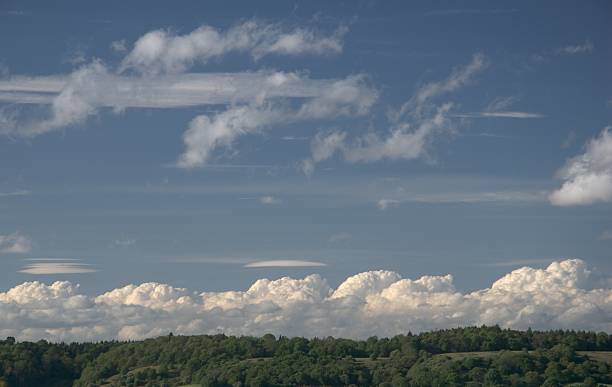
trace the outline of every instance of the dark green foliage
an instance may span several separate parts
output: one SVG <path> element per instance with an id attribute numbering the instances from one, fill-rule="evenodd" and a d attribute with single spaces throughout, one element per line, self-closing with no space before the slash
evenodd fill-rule
<path id="1" fill-rule="evenodd" d="M 576 351 L 612 351 L 612 337 L 604 333 L 565 331 L 540 332 L 504 330 L 497 327 L 471 327 L 381 338 L 372 337 L 364 341 L 328 338 L 291 338 L 266 335 L 262 337 L 194 336 L 167 336 L 135 342 L 119 342 L 52 344 L 45 341 L 16 343 L 12 337 L 0 342 L 0 386 L 178 386 L 190 384 L 205 386 L 343 386 L 558 386 L 572 384 L 588 386 L 612 382 L 612 370 L 608 364 L 579 355 Z"/>

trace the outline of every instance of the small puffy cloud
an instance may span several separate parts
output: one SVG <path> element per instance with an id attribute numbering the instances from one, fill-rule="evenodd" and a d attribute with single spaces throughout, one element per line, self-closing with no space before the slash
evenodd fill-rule
<path id="1" fill-rule="evenodd" d="M 564 206 L 585 205 L 600 202 L 612 202 L 612 138 L 611 127 L 605 127 L 598 136 L 590 140 L 586 146 L 585 152 L 567 161 L 565 165 L 558 173 L 559 178 L 564 181 L 560 188 L 549 195 L 549 200 L 553 205 Z"/>
<path id="2" fill-rule="evenodd" d="M 350 241 L 353 237 L 351 233 L 345 232 L 341 232 L 333 234 L 328 238 L 328 242 L 333 244 L 334 243 L 339 243 L 346 242 Z"/>
<path id="3" fill-rule="evenodd" d="M 0 253 L 24 254 L 30 252 L 32 248 L 32 240 L 27 236 L 16 232 L 11 234 L 5 235 L 0 235 Z"/>
<path id="4" fill-rule="evenodd" d="M 271 205 L 280 204 L 281 202 L 282 201 L 278 198 L 273 196 L 268 196 L 263 196 L 259 198 L 259 202 L 266 205 Z"/>
<path id="5" fill-rule="evenodd" d="M 334 289 L 320 276 L 315 274 L 299 279 L 285 277 L 274 280 L 260 279 L 246 290 L 198 293 L 160 283 L 146 283 L 118 288 L 97 296 L 81 294 L 78 286 L 68 282 L 55 282 L 49 285 L 39 282 L 27 282 L 0 293 L 0 336 L 13 336 L 21 340 L 47 339 L 55 341 L 127 339 L 140 339 L 174 332 L 180 334 L 210 334 L 261 335 L 268 332 L 290 336 L 324 337 L 330 335 L 342 337 L 365 338 L 373 335 L 388 336 L 408 332 L 485 324 L 517 329 L 578 329 L 601 331 L 612 331 L 612 291 L 605 281 L 599 281 L 585 262 L 576 258 L 554 262 L 544 268 L 523 267 L 504 275 L 487 288 L 465 293 L 456 289 L 451 275 L 431 275 L 414 279 L 404 278 L 396 272 L 381 270 L 360 273 L 348 278 Z"/>
<path id="6" fill-rule="evenodd" d="M 603 230 L 599 237 L 600 240 L 612 240 L 612 230 Z"/>
<path id="7" fill-rule="evenodd" d="M 391 208 L 398 207 L 401 203 L 401 201 L 393 199 L 380 199 L 377 203 L 377 207 L 381 210 L 386 210 Z"/>
<path id="8" fill-rule="evenodd" d="M 278 267 L 309 267 L 326 266 L 326 264 L 320 262 L 300 260 L 266 260 L 262 261 L 258 261 L 249 263 L 244 265 L 244 267 L 251 268 Z"/>
<path id="9" fill-rule="evenodd" d="M 556 54 L 568 55 L 572 55 L 590 53 L 593 51 L 594 47 L 593 43 L 589 40 L 586 40 L 584 43 L 576 45 L 569 45 L 558 49 Z"/>
<path id="10" fill-rule="evenodd" d="M 121 39 L 123 40 L 119 40 L 111 42 L 110 47 L 113 51 L 120 53 L 126 52 L 128 50 L 127 45 L 127 43 L 125 39 Z"/>

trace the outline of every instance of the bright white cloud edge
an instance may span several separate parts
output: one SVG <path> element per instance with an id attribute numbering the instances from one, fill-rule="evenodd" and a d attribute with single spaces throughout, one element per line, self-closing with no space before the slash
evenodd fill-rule
<path id="1" fill-rule="evenodd" d="M 97 296 L 86 295 L 79 291 L 79 286 L 65 281 L 59 281 L 49 285 L 39 282 L 26 282 L 0 294 L 0 336 L 14 336 L 21 340 L 46 339 L 56 341 L 119 339 L 138 339 L 167 334 L 207 334 L 260 335 L 271 333 L 292 336 L 324 337 L 329 336 L 364 338 L 372 335 L 385 336 L 427 330 L 486 324 L 518 329 L 579 329 L 612 332 L 611 278 L 601 278 L 581 260 L 572 259 L 552 263 L 545 269 L 525 267 L 512 271 L 496 281 L 488 288 L 466 293 L 456 290 L 452 275 L 426 276 L 416 279 L 404 279 L 397 273 L 383 270 L 360 273 L 348 278 L 336 288 L 330 287 L 325 279 L 316 274 L 300 279 L 285 277 L 276 280 L 262 279 L 257 281 L 246 291 L 205 292 L 200 294 L 162 283 L 146 283 L 121 287 Z"/>

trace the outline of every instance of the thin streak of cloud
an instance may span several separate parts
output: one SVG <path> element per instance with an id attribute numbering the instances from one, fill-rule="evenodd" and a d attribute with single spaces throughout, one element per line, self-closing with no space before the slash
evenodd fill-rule
<path id="1" fill-rule="evenodd" d="M 520 11 L 514 8 L 507 8 L 503 9 L 501 8 L 499 9 L 444 9 L 428 11 L 425 14 L 425 16 L 435 16 L 458 15 L 483 15 L 504 14 L 515 13 Z"/>
<path id="2" fill-rule="evenodd" d="M 518 259 L 516 260 L 511 260 L 489 263 L 485 263 L 484 266 L 499 267 L 519 267 L 527 265 L 542 265 L 546 264 L 547 265 L 554 261 L 553 259 Z"/>
<path id="3" fill-rule="evenodd" d="M 0 192 L 0 197 L 4 197 L 23 196 L 27 196 L 31 195 L 31 191 L 27 190 L 14 190 L 16 191 Z"/>
<path id="4" fill-rule="evenodd" d="M 327 264 L 321 262 L 301 260 L 265 260 L 263 261 L 252 262 L 243 266 L 246 268 L 261 268 L 284 267 L 318 267 L 327 266 Z"/>
<path id="5" fill-rule="evenodd" d="M 279 198 L 272 196 L 267 195 L 269 196 L 263 196 L 259 198 L 259 202 L 266 205 L 274 205 L 279 204 L 282 202 Z"/>
<path id="6" fill-rule="evenodd" d="M 463 113 L 461 114 L 455 114 L 454 117 L 467 118 L 505 118 L 524 119 L 528 119 L 545 118 L 546 116 L 542 114 L 538 113 L 525 112 L 517 111 L 502 111 L 490 112 L 484 111 L 486 112 Z"/>
<path id="7" fill-rule="evenodd" d="M 27 274 L 38 275 L 70 274 L 92 273 L 97 271 L 99 271 L 88 264 L 67 262 L 40 262 L 36 263 L 28 264 L 21 268 L 18 272 Z"/>

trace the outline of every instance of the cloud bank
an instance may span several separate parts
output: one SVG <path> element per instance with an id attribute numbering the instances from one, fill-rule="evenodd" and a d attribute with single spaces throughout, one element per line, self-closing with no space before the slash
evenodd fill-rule
<path id="1" fill-rule="evenodd" d="M 587 205 L 599 202 L 612 202 L 612 138 L 611 127 L 605 127 L 599 135 L 588 142 L 584 153 L 569 160 L 558 173 L 559 178 L 564 181 L 561 187 L 550 194 L 549 199 L 553 205 L 562 206 Z"/>
<path id="2" fill-rule="evenodd" d="M 607 282 L 598 280 L 582 260 L 573 259 L 551 263 L 546 269 L 523 267 L 505 275 L 487 288 L 468 293 L 459 292 L 454 286 L 452 275 L 426 276 L 416 279 L 403 278 L 397 273 L 389 271 L 370 271 L 349 277 L 334 290 L 323 278 L 315 274 L 298 280 L 286 277 L 275 280 L 260 279 L 245 291 L 207 292 L 199 294 L 165 284 L 147 283 L 118 288 L 97 296 L 88 296 L 80 293 L 78 285 L 63 281 L 48 285 L 38 282 L 26 282 L 0 294 L 0 336 L 14 336 L 21 340 L 64 340 L 139 339 L 168 333 L 187 334 L 224 333 L 242 335 L 261 335 L 269 332 L 286 335 L 360 337 L 381 336 L 468 325 L 493 324 L 520 329 L 532 328 L 543 329 L 559 328 L 584 329 L 612 332 L 612 290 Z"/>

